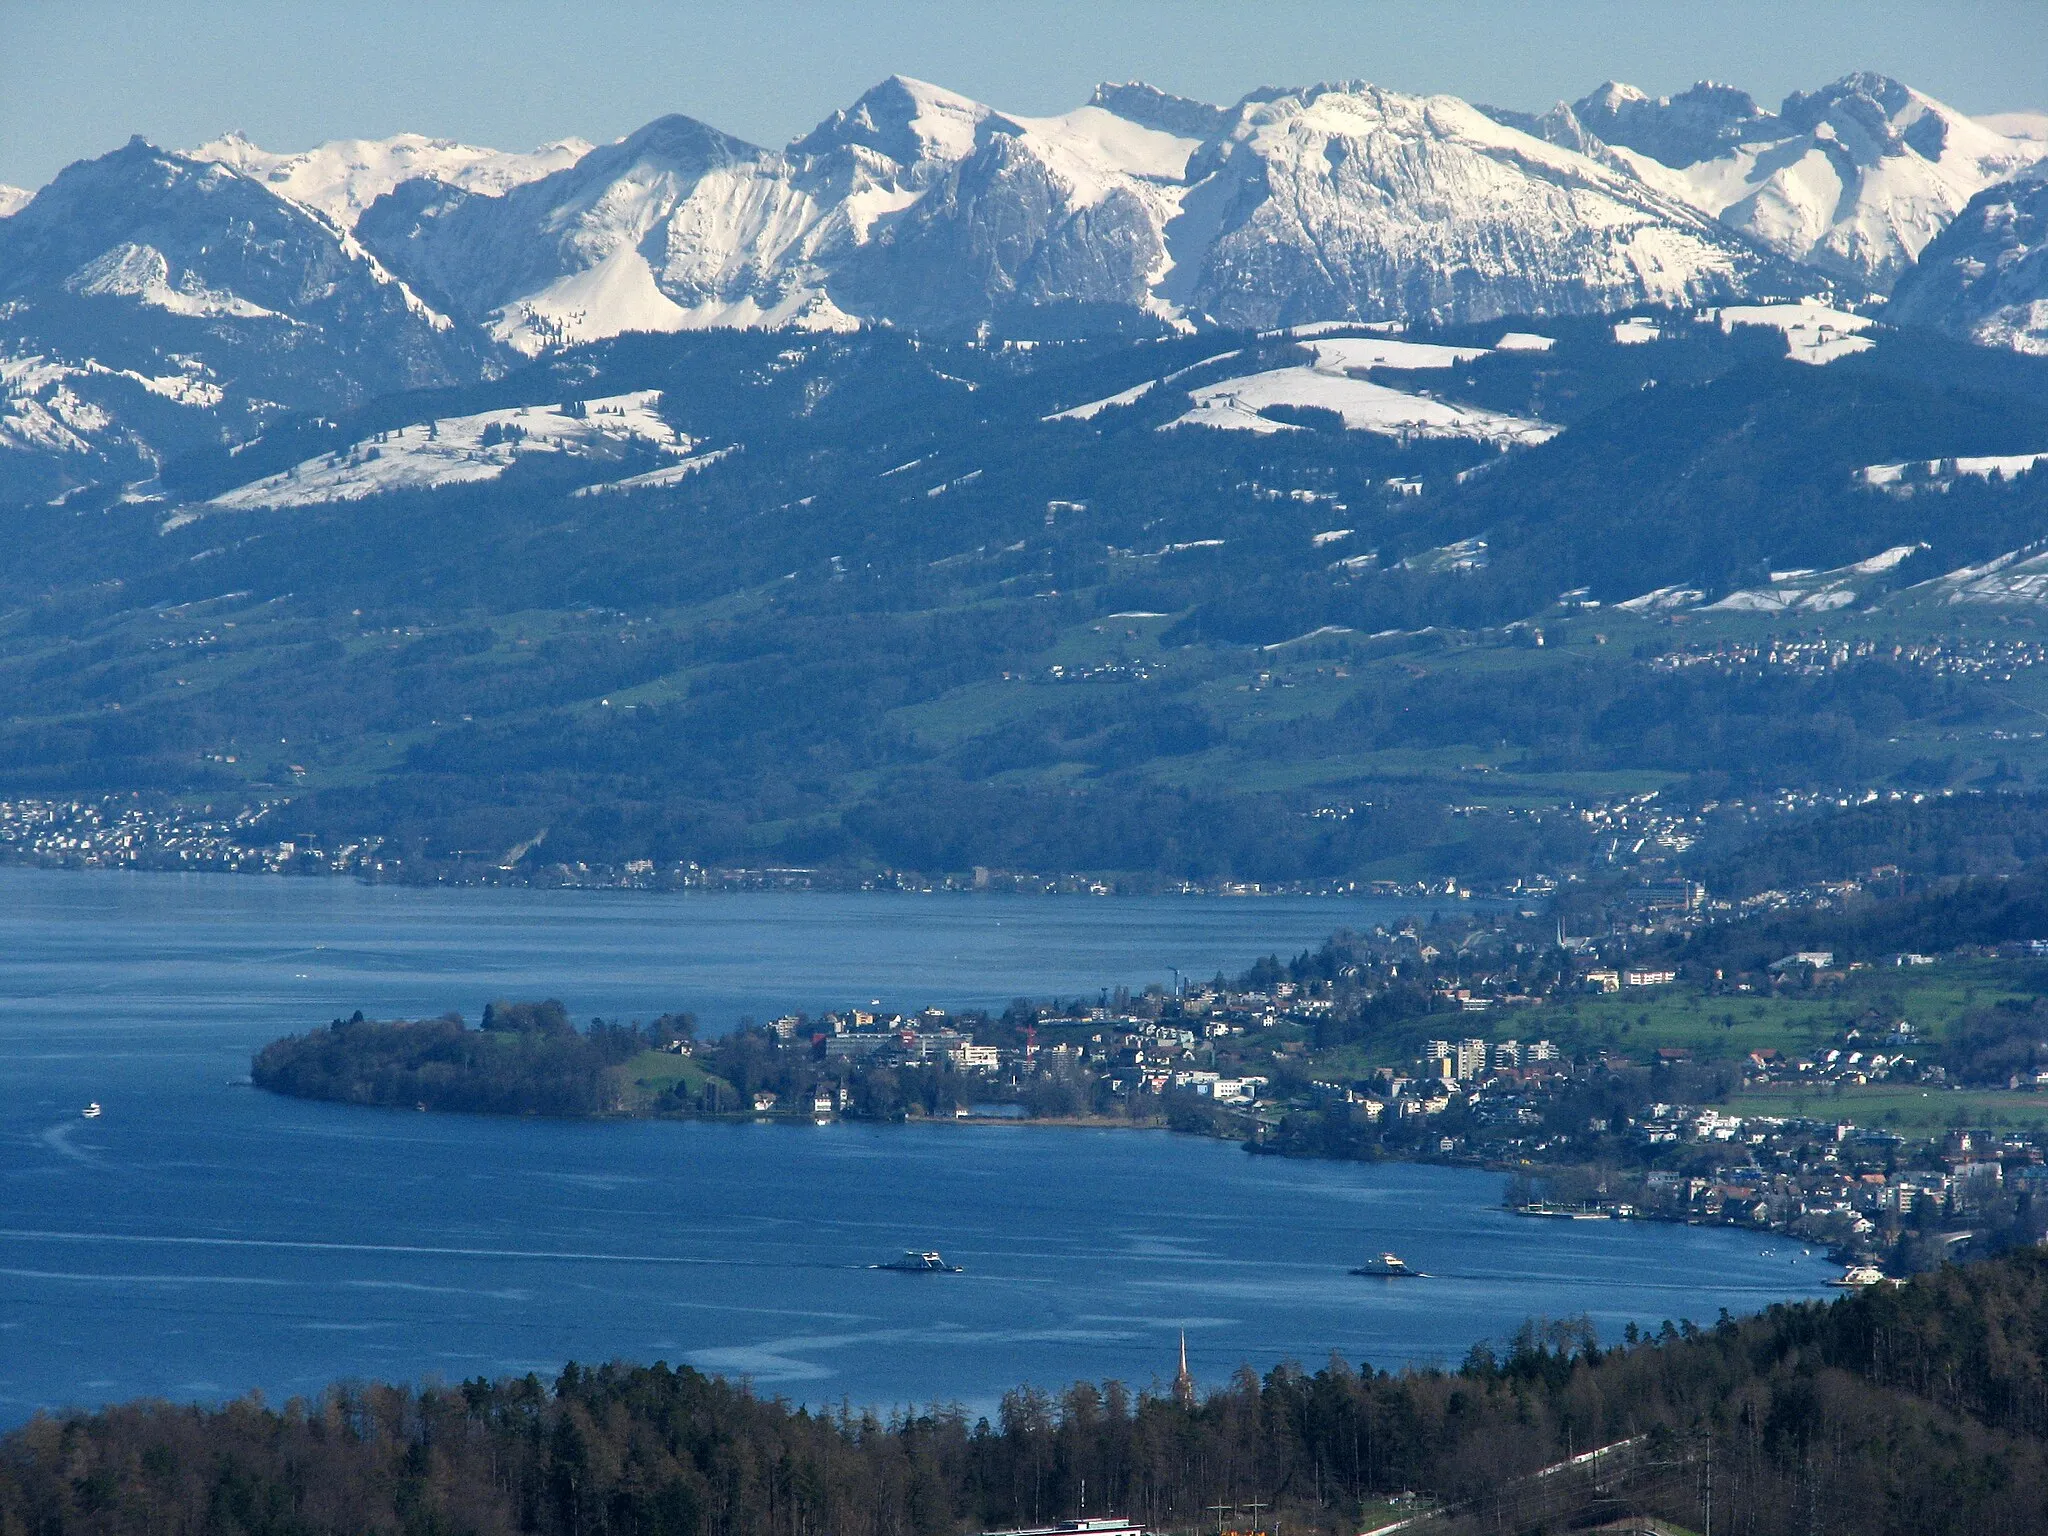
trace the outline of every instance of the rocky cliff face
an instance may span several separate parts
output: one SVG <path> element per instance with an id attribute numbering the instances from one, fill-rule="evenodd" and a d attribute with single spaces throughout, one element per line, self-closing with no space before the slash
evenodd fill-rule
<path id="1" fill-rule="evenodd" d="M 2032 177 L 1986 190 L 1975 197 L 1941 235 L 1925 248 L 1917 265 L 1898 284 L 1886 317 L 1896 323 L 1930 325 L 1981 343 L 2048 357 L 2048 177 Z"/>

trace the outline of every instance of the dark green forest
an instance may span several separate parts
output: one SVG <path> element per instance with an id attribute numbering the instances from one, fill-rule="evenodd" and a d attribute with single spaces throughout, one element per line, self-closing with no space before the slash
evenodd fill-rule
<path id="1" fill-rule="evenodd" d="M 560 1002 L 539 1002 L 486 1004 L 480 1030 L 469 1030 L 458 1014 L 419 1022 L 370 1022 L 359 1012 L 322 1030 L 273 1042 L 254 1057 L 250 1074 L 256 1087 L 300 1097 L 369 1105 L 491 1113 L 588 1117 L 622 1108 L 611 1069 L 677 1036 L 688 1020 L 659 1019 L 650 1029 L 595 1020 L 579 1033 Z"/>
<path id="2" fill-rule="evenodd" d="M 1236 1373 L 1186 1406 L 1156 1386 L 1078 1383 L 1055 1394 L 1020 1386 L 986 1417 L 940 1402 L 921 1409 L 804 1408 L 669 1365 L 567 1366 L 559 1376 L 422 1387 L 351 1385 L 279 1406 L 248 1398 L 215 1408 L 144 1403 L 39 1418 L 0 1441 L 0 1529 L 30 1533 L 672 1533 L 676 1536 L 951 1536 L 1073 1517 L 1109 1509 L 1171 1532 L 1207 1529 L 1219 1505 L 1263 1529 L 1353 1532 L 1405 1496 L 1442 1511 L 1423 1531 L 1529 1533 L 1646 1516 L 1713 1529 L 1765 1536 L 2013 1536 L 2041 1531 L 2048 1488 L 2048 1255 L 2032 1249 L 1821 1304 L 1778 1305 L 1756 1318 L 1677 1323 L 1603 1348 L 1583 1322 L 1529 1323 L 1508 1340 L 1476 1345 L 1459 1368 L 1388 1373 L 1339 1360 Z M 1577 1471 L 1530 1475 L 1602 1446 L 1614 1449 Z"/>

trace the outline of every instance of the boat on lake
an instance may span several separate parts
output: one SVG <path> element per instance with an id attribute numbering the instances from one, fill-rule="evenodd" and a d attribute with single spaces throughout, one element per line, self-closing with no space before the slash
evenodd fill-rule
<path id="1" fill-rule="evenodd" d="M 962 1273 L 961 1266 L 948 1264 L 938 1251 L 906 1250 L 899 1259 L 888 1263 L 870 1266 L 877 1269 L 917 1273 Z"/>
<path id="2" fill-rule="evenodd" d="M 1387 1278 L 1427 1278 L 1424 1273 L 1410 1267 L 1397 1255 L 1391 1252 L 1383 1252 L 1349 1271 L 1352 1275 Z"/>
<path id="3" fill-rule="evenodd" d="M 103 1113 L 102 1105 L 95 1101 L 88 1104 L 82 1111 L 83 1118 L 91 1119 L 100 1117 Z"/>

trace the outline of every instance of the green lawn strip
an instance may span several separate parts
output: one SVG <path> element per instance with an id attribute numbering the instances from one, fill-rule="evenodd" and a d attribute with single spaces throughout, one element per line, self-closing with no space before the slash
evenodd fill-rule
<path id="1" fill-rule="evenodd" d="M 1748 1087 L 1730 1096 L 1725 1108 L 1737 1115 L 1846 1121 L 1866 1127 L 1923 1135 L 1951 1128 L 2036 1128 L 2048 1125 L 2048 1094 L 1892 1086 L 1827 1088 L 1792 1084 Z"/>
<path id="2" fill-rule="evenodd" d="M 1874 1032 L 1865 1047 L 1926 1058 L 1949 1026 L 1966 1011 L 2035 995 L 2029 961 L 1949 961 L 1927 968 L 1878 968 L 1842 973 L 1836 983 L 1781 993 L 1713 993 L 1683 984 L 1574 995 L 1544 1005 L 1500 1008 L 1482 1013 L 1449 1013 L 1411 1022 L 1397 1043 L 1351 1045 L 1316 1057 L 1317 1074 L 1347 1080 L 1363 1076 L 1376 1066 L 1405 1066 L 1404 1043 L 1418 1031 L 1442 1038 L 1549 1039 L 1567 1051 L 1610 1049 L 1643 1061 L 1660 1048 L 1688 1049 L 1701 1060 L 1737 1060 L 1758 1049 L 1775 1049 L 1788 1056 L 1809 1056 L 1837 1045 L 1850 1027 L 1871 1026 Z M 1919 1040 L 1907 1046 L 1885 1043 L 1885 1032 L 1901 1017 L 1913 1024 Z M 2038 1099 L 2048 1119 L 2048 1095 Z"/>

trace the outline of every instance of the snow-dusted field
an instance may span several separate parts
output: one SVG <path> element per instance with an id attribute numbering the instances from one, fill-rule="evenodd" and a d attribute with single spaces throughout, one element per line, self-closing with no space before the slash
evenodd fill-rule
<path id="1" fill-rule="evenodd" d="M 1787 304 L 1725 307 L 1714 313 L 1724 334 L 1742 325 L 1777 329 L 1786 336 L 1790 360 L 1818 366 L 1875 346 L 1873 339 L 1861 334 L 1874 323 L 1869 317 L 1841 311 L 1814 301 Z"/>
<path id="2" fill-rule="evenodd" d="M 1269 407 L 1310 407 L 1338 412 L 1347 428 L 1403 437 L 1465 438 L 1508 446 L 1536 446 L 1562 430 L 1549 424 L 1410 393 L 1318 367 L 1303 366 L 1278 369 L 1203 385 L 1190 392 L 1194 407 L 1161 429 L 1195 426 L 1269 433 L 1302 429 L 1260 414 Z"/>
<path id="3" fill-rule="evenodd" d="M 560 405 L 529 405 L 441 419 L 396 430 L 311 459 L 215 497 L 205 506 L 221 510 L 274 509 L 360 499 L 392 491 L 425 489 L 494 480 L 522 456 L 535 453 L 567 453 L 599 459 L 617 458 L 634 445 L 648 445 L 681 457 L 697 446 L 659 416 L 659 391 L 643 391 L 582 401 L 580 414 L 571 415 Z"/>
<path id="4" fill-rule="evenodd" d="M 1958 477 L 2013 479 L 2048 463 L 2048 452 L 2030 454 L 1995 456 L 1974 456 L 1870 465 L 1858 471 L 1856 478 L 1865 485 L 1899 495 L 1909 495 L 1918 490 L 1945 490 Z"/>

